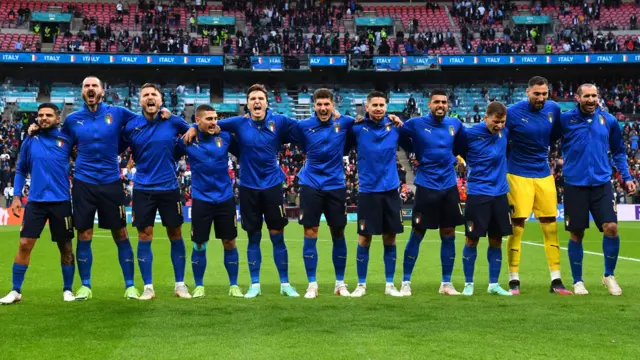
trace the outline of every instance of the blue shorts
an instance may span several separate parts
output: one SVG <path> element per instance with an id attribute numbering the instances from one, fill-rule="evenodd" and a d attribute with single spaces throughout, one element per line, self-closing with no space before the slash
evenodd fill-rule
<path id="1" fill-rule="evenodd" d="M 256 189 L 240 186 L 239 193 L 240 210 L 242 227 L 246 232 L 251 233 L 260 232 L 262 229 L 263 216 L 269 230 L 282 230 L 289 223 L 285 212 L 282 185 L 278 185 L 265 189 Z"/>
<path id="2" fill-rule="evenodd" d="M 76 229 L 81 231 L 93 228 L 96 210 L 98 214 L 99 228 L 113 230 L 117 230 L 126 226 L 125 194 L 120 180 L 106 184 L 93 184 L 84 182 L 74 178 L 72 184 L 73 219 Z"/>
<path id="3" fill-rule="evenodd" d="M 182 225 L 184 221 L 183 211 L 179 189 L 163 191 L 157 191 L 137 190 L 134 188 L 132 196 L 132 209 L 133 225 L 138 228 L 153 227 L 155 223 L 156 213 L 159 212 L 163 226 L 169 228 L 176 228 Z"/>
<path id="4" fill-rule="evenodd" d="M 237 236 L 237 222 L 236 205 L 233 197 L 223 202 L 216 204 L 194 198 L 192 203 L 191 212 L 192 225 L 191 230 L 191 235 L 192 241 L 198 244 L 202 244 L 209 241 L 212 223 L 213 223 L 216 238 L 223 240 L 234 240 Z"/>
<path id="5" fill-rule="evenodd" d="M 48 220 L 52 241 L 57 242 L 61 242 L 70 241 L 74 237 L 71 201 L 53 202 L 35 202 L 29 201 L 25 207 L 20 235 L 21 238 L 39 238 Z"/>
<path id="6" fill-rule="evenodd" d="M 589 216 L 590 212 L 596 225 L 600 232 L 603 232 L 602 224 L 607 223 L 617 223 L 617 210 L 616 203 L 614 198 L 612 184 L 609 182 L 599 186 L 576 186 L 564 183 L 564 205 L 565 229 L 568 231 L 580 231 L 589 228 L 590 221 Z"/>
<path id="7" fill-rule="evenodd" d="M 402 220 L 401 201 L 398 191 L 394 189 L 386 192 L 368 193 L 359 193 L 358 198 L 358 235 L 364 235 L 398 234 L 404 232 L 404 228 Z"/>
<path id="8" fill-rule="evenodd" d="M 324 212 L 328 226 L 337 229 L 343 229 L 346 225 L 347 221 L 346 214 L 346 188 L 330 190 L 320 190 L 307 186 L 302 185 L 300 188 L 300 207 L 299 224 L 305 227 L 315 227 L 320 225 L 321 216 Z"/>
<path id="9" fill-rule="evenodd" d="M 478 238 L 487 236 L 492 237 L 500 237 L 512 234 L 512 227 L 511 216 L 512 210 L 508 201 L 508 196 L 506 194 L 498 196 L 476 195 L 468 195 L 465 208 L 466 236 L 473 238 Z"/>
<path id="10" fill-rule="evenodd" d="M 457 186 L 442 190 L 435 190 L 416 185 L 416 194 L 412 214 L 412 223 L 413 227 L 424 231 L 428 229 L 456 228 L 454 227 L 464 224 L 464 218 Z"/>

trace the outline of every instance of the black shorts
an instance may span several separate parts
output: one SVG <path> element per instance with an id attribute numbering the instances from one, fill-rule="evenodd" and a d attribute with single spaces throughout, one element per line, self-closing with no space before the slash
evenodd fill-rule
<path id="1" fill-rule="evenodd" d="M 223 240 L 232 240 L 237 238 L 237 222 L 236 205 L 233 197 L 223 202 L 216 204 L 194 198 L 192 203 L 191 212 L 191 235 L 192 241 L 198 244 L 202 244 L 209 241 L 212 223 L 214 224 L 215 238 Z"/>
<path id="2" fill-rule="evenodd" d="M 397 234 L 405 232 L 402 220 L 401 201 L 399 194 L 397 190 L 389 190 L 391 191 L 372 193 L 359 193 L 358 198 L 358 234 L 365 235 Z"/>
<path id="3" fill-rule="evenodd" d="M 133 225 L 138 228 L 153 227 L 155 223 L 156 213 L 159 212 L 163 227 L 176 228 L 182 225 L 184 221 L 183 211 L 179 189 L 163 191 L 158 191 L 136 190 L 134 187 L 132 198 L 132 211 Z"/>
<path id="4" fill-rule="evenodd" d="M 603 231 L 602 225 L 605 223 L 617 223 L 617 210 L 611 183 L 606 183 L 602 185 L 593 187 L 583 186 L 575 186 L 565 183 L 564 186 L 564 207 L 565 229 L 568 231 L 580 231 L 589 228 L 590 221 L 589 214 L 590 212 L 600 232 Z"/>
<path id="5" fill-rule="evenodd" d="M 239 190 L 240 210 L 242 228 L 249 233 L 261 232 L 262 226 L 263 216 L 269 230 L 282 230 L 288 223 L 284 207 L 284 203 L 282 185 L 277 185 L 273 187 L 261 190 L 240 186 Z"/>
<path id="6" fill-rule="evenodd" d="M 466 236 L 473 238 L 478 238 L 487 236 L 492 237 L 500 237 L 512 234 L 511 209 L 509 204 L 507 194 L 497 196 L 475 195 L 468 195 L 465 208 Z"/>
<path id="7" fill-rule="evenodd" d="M 99 228 L 113 230 L 120 229 L 126 226 L 126 220 L 125 197 L 123 188 L 120 180 L 106 184 L 92 184 L 84 182 L 74 178 L 72 190 L 73 216 L 76 229 L 81 231 L 93 228 L 95 215 L 97 210 L 98 216 Z"/>
<path id="8" fill-rule="evenodd" d="M 442 190 L 435 190 L 416 185 L 416 195 L 412 215 L 412 226 L 420 230 L 450 228 L 455 228 L 456 226 L 464 224 L 464 217 L 457 186 Z"/>
<path id="9" fill-rule="evenodd" d="M 343 229 L 346 225 L 347 221 L 346 214 L 346 188 L 330 190 L 318 190 L 308 186 L 300 186 L 300 207 L 299 224 L 305 227 L 315 227 L 320 225 L 321 216 L 324 212 L 328 226 L 337 229 Z"/>
<path id="10" fill-rule="evenodd" d="M 23 238 L 39 238 L 48 220 L 52 241 L 59 242 L 70 241 L 74 237 L 71 201 L 53 202 L 33 202 L 29 201 L 25 207 L 20 235 Z"/>

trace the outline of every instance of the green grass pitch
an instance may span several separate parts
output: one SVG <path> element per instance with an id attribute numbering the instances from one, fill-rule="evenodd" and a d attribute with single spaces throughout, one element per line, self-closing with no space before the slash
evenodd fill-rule
<path id="1" fill-rule="evenodd" d="M 262 296 L 252 300 L 227 298 L 228 280 L 222 262 L 222 245 L 212 240 L 208 252 L 209 259 L 205 282 L 208 295 L 205 299 L 185 300 L 173 297 L 173 279 L 168 240 L 162 227 L 156 226 L 154 246 L 154 282 L 157 298 L 149 302 L 125 300 L 122 276 L 117 260 L 117 250 L 107 231 L 97 230 L 93 243 L 93 300 L 85 302 L 63 303 L 61 291 L 62 284 L 58 253 L 46 230 L 34 251 L 23 289 L 23 303 L 0 307 L 0 357 L 4 359 L 122 359 L 126 358 L 147 359 L 391 359 L 461 358 L 466 359 L 523 358 L 530 359 L 571 358 L 636 358 L 640 349 L 640 259 L 640 223 L 619 224 L 622 247 L 616 275 L 624 291 L 623 297 L 610 297 L 600 281 L 603 265 L 600 234 L 592 226 L 585 239 L 585 258 L 584 278 L 591 295 L 584 297 L 562 297 L 548 293 L 549 277 L 538 223 L 528 223 L 525 231 L 521 267 L 522 295 L 510 299 L 487 295 L 486 240 L 481 240 L 476 268 L 476 295 L 470 298 L 437 295 L 440 278 L 439 239 L 436 231 L 427 232 L 413 278 L 414 296 L 407 298 L 385 298 L 381 240 L 377 237 L 372 245 L 367 296 L 359 299 L 342 298 L 332 295 L 334 279 L 329 231 L 325 225 L 320 229 L 318 278 L 321 296 L 316 300 L 281 298 L 268 235 L 263 236 Z M 307 285 L 302 256 L 302 227 L 292 222 L 285 230 L 290 262 L 290 280 L 302 295 Z M 0 280 L 2 296 L 11 289 L 11 266 L 18 242 L 19 227 L 0 227 Z M 357 282 L 355 266 L 356 224 L 349 224 L 346 230 L 349 254 L 346 281 L 352 291 Z M 245 292 L 249 281 L 246 259 L 246 233 L 240 232 L 238 241 L 240 254 L 240 285 Z M 458 234 L 454 283 L 461 292 L 464 280 L 461 263 L 463 236 Z M 410 229 L 405 227 L 406 233 L 399 235 L 396 285 L 400 285 L 403 253 Z M 563 278 L 566 285 L 571 284 L 567 253 L 562 250 Z M 505 254 L 500 282 L 506 286 L 508 278 Z M 187 283 L 193 288 L 191 269 L 187 263 Z M 561 243 L 566 246 L 569 234 L 561 230 Z M 136 264 L 136 284 L 140 290 L 142 284 Z M 191 240 L 186 240 L 188 255 L 191 251 Z M 136 239 L 136 231 L 130 227 L 131 238 Z M 188 236 L 189 224 L 184 224 L 184 233 Z M 77 274 L 74 289 L 79 287 Z"/>

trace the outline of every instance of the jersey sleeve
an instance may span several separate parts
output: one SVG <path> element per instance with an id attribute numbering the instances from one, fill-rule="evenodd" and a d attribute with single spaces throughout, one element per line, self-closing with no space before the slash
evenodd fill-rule
<path id="1" fill-rule="evenodd" d="M 559 140 L 563 139 L 563 133 L 562 126 L 564 119 L 562 118 L 569 116 L 568 114 L 562 114 L 559 116 L 553 121 L 551 134 L 550 144 L 553 145 Z"/>
<path id="2" fill-rule="evenodd" d="M 190 127 L 188 123 L 182 118 L 178 116 L 174 115 L 170 116 L 170 120 L 177 130 L 179 135 L 182 135 L 188 131 Z"/>
<path id="3" fill-rule="evenodd" d="M 609 128 L 609 145 L 613 161 L 617 169 L 625 182 L 632 181 L 632 178 L 629 171 L 625 145 L 620 128 L 616 120 L 612 116 L 608 116 L 607 121 Z"/>
<path id="4" fill-rule="evenodd" d="M 460 125 L 459 130 L 456 135 L 454 139 L 453 150 L 453 155 L 459 155 L 466 159 L 466 155 L 468 146 L 468 137 L 466 128 L 461 124 Z"/>
<path id="5" fill-rule="evenodd" d="M 74 135 L 72 129 L 73 124 L 74 126 L 74 120 L 73 120 L 70 115 L 63 123 L 60 129 L 62 133 L 68 137 L 72 144 L 76 144 L 76 139 Z"/>
<path id="6" fill-rule="evenodd" d="M 412 138 L 415 133 L 414 129 L 415 123 L 413 119 L 410 119 L 405 122 L 404 122 L 402 126 L 397 128 L 401 136 Z"/>
<path id="7" fill-rule="evenodd" d="M 217 123 L 220 128 L 225 131 L 234 133 L 238 131 L 238 126 L 239 128 L 240 121 L 244 120 L 245 118 L 241 116 L 238 116 L 229 118 L 221 120 L 220 121 L 219 119 Z"/>
<path id="8" fill-rule="evenodd" d="M 230 136 L 230 140 L 229 144 L 228 152 L 235 156 L 237 158 L 241 157 L 240 156 L 240 147 L 236 138 L 234 134 L 229 134 Z"/>
<path id="9" fill-rule="evenodd" d="M 176 138 L 174 142 L 175 146 L 174 147 L 174 157 L 176 161 L 180 159 L 183 156 L 187 156 L 186 147 L 182 138 Z"/>
<path id="10" fill-rule="evenodd" d="M 29 153 L 28 148 L 30 148 L 31 141 L 31 137 L 28 137 L 22 145 L 20 151 L 18 161 L 16 167 L 16 171 L 14 179 L 14 192 L 13 196 L 17 196 L 18 197 L 22 196 L 22 192 L 26 181 L 26 176 L 29 172 L 28 163 L 29 165 Z"/>
<path id="11" fill-rule="evenodd" d="M 122 121 L 123 121 L 122 125 L 124 125 L 131 121 L 137 117 L 137 114 L 124 107 L 117 107 L 119 110 L 122 117 Z"/>

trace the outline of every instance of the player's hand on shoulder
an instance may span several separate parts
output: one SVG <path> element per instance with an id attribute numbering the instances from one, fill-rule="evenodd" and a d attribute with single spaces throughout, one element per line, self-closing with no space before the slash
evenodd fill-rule
<path id="1" fill-rule="evenodd" d="M 21 198 L 17 196 L 15 197 L 14 198 L 11 207 L 13 214 L 18 218 L 20 218 L 20 214 L 19 210 L 22 206 L 22 204 L 20 199 Z"/>
<path id="2" fill-rule="evenodd" d="M 361 123 L 364 121 L 364 116 L 363 116 L 359 114 L 355 117 L 355 122 L 356 124 Z"/>
<path id="3" fill-rule="evenodd" d="M 189 145 L 194 142 L 192 141 L 198 142 L 197 133 L 197 132 L 196 128 L 192 127 L 182 136 L 185 145 Z"/>
<path id="4" fill-rule="evenodd" d="M 214 135 L 216 135 L 220 133 L 221 132 L 221 128 L 217 125 L 215 125 L 214 128 Z"/>
<path id="5" fill-rule="evenodd" d="M 333 114 L 334 119 L 337 119 L 341 117 L 342 116 L 339 110 L 338 109 L 334 109 Z"/>
<path id="6" fill-rule="evenodd" d="M 40 127 L 36 124 L 31 124 L 28 129 L 28 135 L 31 136 L 37 132 L 39 131 Z"/>
<path id="7" fill-rule="evenodd" d="M 161 118 L 165 120 L 170 119 L 172 115 L 171 110 L 170 112 L 167 108 L 163 107 L 160 112 Z"/>
<path id="8" fill-rule="evenodd" d="M 391 114 L 387 116 L 389 117 L 389 118 L 396 127 L 402 127 L 404 123 L 402 121 L 399 117 L 393 114 Z"/>
<path id="9" fill-rule="evenodd" d="M 627 181 L 625 185 L 629 194 L 631 195 L 635 194 L 637 190 L 637 186 L 635 182 L 636 181 Z"/>

